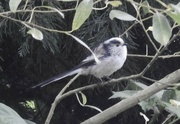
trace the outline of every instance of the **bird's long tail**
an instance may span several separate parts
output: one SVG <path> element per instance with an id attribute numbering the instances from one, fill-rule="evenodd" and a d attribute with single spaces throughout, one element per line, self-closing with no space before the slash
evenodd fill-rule
<path id="1" fill-rule="evenodd" d="M 77 69 L 76 69 L 68 71 L 64 73 L 62 73 L 51 78 L 40 83 L 36 85 L 31 87 L 33 89 L 37 87 L 43 87 L 52 83 L 59 80 L 64 78 L 78 73 L 81 72 L 81 68 Z"/>

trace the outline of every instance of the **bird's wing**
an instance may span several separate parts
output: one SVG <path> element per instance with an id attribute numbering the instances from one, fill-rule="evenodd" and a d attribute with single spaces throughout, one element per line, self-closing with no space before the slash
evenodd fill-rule
<path id="1" fill-rule="evenodd" d="M 108 51 L 109 53 L 109 51 L 106 47 L 106 46 L 101 43 L 98 47 L 95 48 L 93 52 L 94 52 L 94 53 L 97 57 L 99 59 L 109 55 Z M 94 62 L 94 56 L 90 55 L 92 56 L 89 56 L 81 62 L 83 63 L 87 63 L 90 62 L 91 64 L 93 60 Z"/>
<path id="2" fill-rule="evenodd" d="M 108 51 L 105 49 L 103 44 L 100 44 L 99 46 L 94 49 L 94 51 L 93 51 L 97 58 L 101 60 L 102 59 L 105 57 L 106 57 Z M 76 69 L 81 68 L 87 67 L 92 65 L 96 64 L 96 60 L 95 62 L 94 57 L 95 56 L 91 55 L 89 56 L 85 59 L 77 66 L 75 67 Z"/>
<path id="3" fill-rule="evenodd" d="M 99 56 L 103 56 L 107 55 L 108 51 L 107 45 L 106 45 L 102 43 L 97 47 L 95 48 L 93 52 L 99 57 Z"/>

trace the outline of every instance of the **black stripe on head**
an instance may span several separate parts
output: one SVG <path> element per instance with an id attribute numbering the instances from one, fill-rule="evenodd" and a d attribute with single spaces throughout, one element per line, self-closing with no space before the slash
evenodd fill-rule
<path id="1" fill-rule="evenodd" d="M 110 54 L 108 46 L 110 44 L 103 44 L 103 47 L 106 53 L 105 56 L 110 56 L 112 54 Z"/>
<path id="2" fill-rule="evenodd" d="M 121 43 L 121 42 L 117 40 L 113 40 L 109 42 L 116 45 L 120 45 Z"/>

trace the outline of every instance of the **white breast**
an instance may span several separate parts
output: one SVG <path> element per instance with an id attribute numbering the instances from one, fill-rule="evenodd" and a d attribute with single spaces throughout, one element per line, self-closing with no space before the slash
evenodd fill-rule
<path id="1" fill-rule="evenodd" d="M 94 65 L 85 69 L 83 69 L 85 70 L 81 73 L 85 75 L 89 74 L 93 75 L 98 78 L 106 77 L 109 76 L 118 70 L 122 67 L 126 59 L 126 57 L 124 58 L 117 56 L 111 56 L 106 58 L 102 59 L 104 60 L 100 60 L 101 62 L 101 63 Z"/>

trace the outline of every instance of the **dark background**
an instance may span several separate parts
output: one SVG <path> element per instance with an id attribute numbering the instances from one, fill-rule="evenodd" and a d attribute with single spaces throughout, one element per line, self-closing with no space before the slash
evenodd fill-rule
<path id="1" fill-rule="evenodd" d="M 59 73 L 67 71 L 82 61 L 86 55 L 90 54 L 85 48 L 69 36 L 63 34 L 50 32 L 42 30 L 44 37 L 43 41 L 37 41 L 27 34 L 28 29 L 21 24 L 4 18 L 0 17 L 0 56 L 3 60 L 0 61 L 0 65 L 3 71 L 0 72 L 0 102 L 5 104 L 11 107 L 21 115 L 21 117 L 31 120 L 39 124 L 44 123 L 52 103 L 57 94 L 72 77 L 69 77 L 56 82 L 43 88 L 36 89 L 27 91 L 26 89 Z M 126 22 L 115 19 L 112 21 L 109 17 L 109 12 L 113 9 L 119 9 L 135 16 L 136 13 L 132 5 L 122 0 L 123 5 L 115 8 L 109 5 L 106 9 L 99 11 L 93 11 L 87 21 L 76 31 L 72 33 L 74 35 L 82 40 L 92 48 L 103 41 L 115 36 L 118 36 L 128 29 L 134 22 Z M 98 113 L 96 110 L 94 110 L 80 106 L 74 94 L 66 98 L 59 103 L 53 117 L 52 124 L 77 124 Z M 112 95 L 112 91 L 117 91 L 124 90 L 128 83 L 124 81 L 113 85 L 100 87 L 82 92 L 88 97 L 88 104 L 96 106 L 103 110 L 113 105 L 119 101 L 119 99 L 107 100 Z M 75 11 L 64 12 L 66 18 L 62 18 L 56 13 L 35 13 L 32 22 L 36 24 L 49 28 L 67 31 L 71 29 L 72 22 Z M 128 53 L 135 54 L 145 54 L 146 49 L 146 45 L 148 45 L 149 51 L 149 55 L 154 55 L 155 52 L 144 32 L 141 25 L 136 24 L 130 31 L 128 31 L 126 37 L 124 34 L 123 38 L 128 44 Z M 150 78 L 157 80 L 172 72 L 180 67 L 179 58 L 172 58 L 170 59 L 158 59 L 155 63 L 145 75 Z M 126 62 L 122 69 L 114 74 L 111 78 L 115 78 L 140 73 L 148 63 L 150 59 L 148 58 L 128 57 Z M 144 118 L 138 114 L 142 110 L 140 106 L 136 106 L 118 115 L 114 118 L 106 122 L 108 124 L 144 124 Z M 31 0 L 27 8 L 31 9 L 36 6 L 46 5 L 63 9 L 73 8 L 75 6 L 75 2 L 68 3 L 61 2 L 57 2 L 54 0 Z M 67 89 L 69 90 L 99 82 L 99 80 L 91 76 L 81 76 Z M 179 37 L 167 49 L 163 54 L 172 54 L 175 52 L 179 51 L 180 46 Z M 21 12 L 16 14 L 10 13 L 9 16 L 21 20 L 28 20 L 30 13 L 26 12 Z M 26 106 L 24 106 L 19 102 L 24 102 L 28 100 L 34 100 L 36 104 L 36 111 Z M 9 11 L 8 0 L 0 0 L 0 12 Z M 158 124 L 165 120 L 167 113 L 163 112 L 154 123 Z M 153 1 L 149 0 L 150 6 L 161 8 L 161 6 Z M 148 27 L 152 25 L 152 20 L 150 19 L 144 22 L 145 27 Z M 178 0 L 162 0 L 166 3 L 172 3 L 176 4 Z M 150 85 L 152 82 L 141 79 L 136 80 L 140 80 L 146 84 Z M 95 6 L 98 7 L 103 7 L 105 3 L 101 2 Z M 22 2 L 18 9 L 23 9 L 24 2 Z M 152 111 L 146 113 L 151 118 Z M 173 32 L 174 34 L 180 29 L 176 28 Z M 155 44 L 159 46 L 161 45 L 154 40 Z M 152 36 L 151 31 L 149 34 Z"/>

